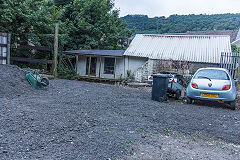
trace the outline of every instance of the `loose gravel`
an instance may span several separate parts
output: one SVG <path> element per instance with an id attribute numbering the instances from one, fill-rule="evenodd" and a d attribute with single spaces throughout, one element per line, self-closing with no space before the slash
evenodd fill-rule
<path id="1" fill-rule="evenodd" d="M 68 159 L 101 160 L 130 159 L 214 159 L 240 159 L 240 110 L 234 111 L 226 108 L 216 107 L 211 107 L 204 105 L 187 105 L 179 103 L 164 103 L 156 102 L 151 100 L 151 93 L 144 91 L 133 89 L 126 89 L 111 85 L 74 81 L 62 80 L 58 79 L 56 80 L 51 80 L 49 87 L 43 90 L 35 90 L 29 94 L 22 94 L 19 96 L 2 96 L 0 99 L 1 103 L 0 112 L 0 159 Z M 8 93 L 1 89 L 1 95 Z"/>

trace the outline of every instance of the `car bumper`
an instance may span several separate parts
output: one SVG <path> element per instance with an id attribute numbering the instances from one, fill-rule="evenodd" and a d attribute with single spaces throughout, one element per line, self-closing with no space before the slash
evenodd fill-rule
<path id="1" fill-rule="evenodd" d="M 195 89 L 191 88 L 187 88 L 187 97 L 194 99 L 204 100 L 217 101 L 234 101 L 236 99 L 236 95 L 232 90 L 226 91 L 219 91 L 203 90 Z M 201 96 L 202 93 L 209 94 L 213 94 L 218 95 L 218 98 L 212 97 L 205 97 Z"/>

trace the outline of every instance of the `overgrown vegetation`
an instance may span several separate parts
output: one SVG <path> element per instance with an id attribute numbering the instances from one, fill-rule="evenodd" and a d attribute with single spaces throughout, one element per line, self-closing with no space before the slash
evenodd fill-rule
<path id="1" fill-rule="evenodd" d="M 126 28 L 127 24 L 119 18 L 119 10 L 114 9 L 114 3 L 110 0 L 54 0 L 2 0 L 0 3 L 0 32 L 12 33 L 12 44 L 19 45 L 25 45 L 29 44 L 37 46 L 48 46 L 53 48 L 54 38 L 54 32 L 55 24 L 59 23 L 59 56 L 66 50 L 85 49 L 124 49 L 126 46 L 127 38 L 132 35 L 132 31 Z M 52 59 L 52 55 L 46 52 L 33 52 L 29 50 L 15 52 L 13 49 L 12 56 L 45 59 Z M 67 70 L 63 72 L 69 72 Z M 60 76 L 63 73 L 59 73 Z"/>
<path id="2" fill-rule="evenodd" d="M 222 14 L 208 15 L 204 14 L 196 15 L 193 14 L 189 15 L 172 15 L 168 17 L 163 17 L 165 16 L 159 17 L 150 18 L 146 15 L 128 15 L 124 17 L 122 17 L 122 20 L 126 21 L 128 24 L 128 28 L 136 28 L 136 33 L 153 33 L 157 34 L 166 33 L 184 33 L 188 31 L 196 31 L 217 30 L 234 30 L 239 29 L 240 23 L 240 14 Z"/>
<path id="3" fill-rule="evenodd" d="M 231 46 L 232 50 L 232 52 L 237 53 L 239 53 L 240 52 L 240 48 L 239 47 L 238 48 L 236 44 L 232 44 Z"/>

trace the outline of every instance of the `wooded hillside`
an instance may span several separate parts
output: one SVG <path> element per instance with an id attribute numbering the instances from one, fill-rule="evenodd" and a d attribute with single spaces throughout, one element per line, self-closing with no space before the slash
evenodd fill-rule
<path id="1" fill-rule="evenodd" d="M 128 15 L 124 17 L 122 17 L 122 20 L 127 22 L 128 26 L 126 27 L 131 28 L 136 28 L 136 33 L 184 33 L 188 31 L 196 31 L 217 30 L 232 30 L 239 29 L 240 25 L 240 14 L 225 14 L 207 15 L 203 14 L 199 15 L 190 14 L 192 15 L 172 15 L 169 17 L 158 17 L 150 18 L 146 15 Z"/>

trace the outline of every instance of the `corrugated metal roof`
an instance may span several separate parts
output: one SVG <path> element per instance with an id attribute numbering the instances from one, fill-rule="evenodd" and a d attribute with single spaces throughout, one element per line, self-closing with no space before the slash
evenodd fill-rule
<path id="1" fill-rule="evenodd" d="M 239 39 L 235 41 L 231 44 L 236 44 L 238 48 L 239 46 L 240 48 L 240 39 Z"/>
<path id="2" fill-rule="evenodd" d="M 238 30 L 211 30 L 207 31 L 189 31 L 185 34 L 188 35 L 229 35 L 230 37 L 230 41 L 231 43 L 236 40 L 237 34 L 238 34 Z"/>
<path id="3" fill-rule="evenodd" d="M 240 38 L 240 30 L 239 28 L 238 33 L 236 39 L 237 40 L 239 40 Z"/>
<path id="4" fill-rule="evenodd" d="M 224 52 L 231 52 L 230 36 L 226 36 L 202 35 L 203 36 L 195 35 L 149 35 L 137 34 L 124 54 L 124 55 L 128 56 L 145 57 L 152 59 L 174 60 L 177 61 L 201 62 L 208 63 L 220 63 L 221 53 Z"/>
<path id="5" fill-rule="evenodd" d="M 92 55 L 107 56 L 122 57 L 125 51 L 126 50 L 74 50 L 72 51 L 65 51 L 66 54 L 79 55 Z"/>

